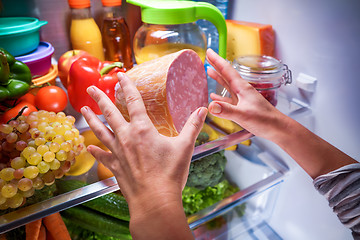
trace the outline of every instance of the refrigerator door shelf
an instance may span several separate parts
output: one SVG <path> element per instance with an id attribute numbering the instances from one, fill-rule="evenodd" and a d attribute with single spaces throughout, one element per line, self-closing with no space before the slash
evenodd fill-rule
<path id="1" fill-rule="evenodd" d="M 226 168 L 226 176 L 229 181 L 238 186 L 241 190 L 233 195 L 193 215 L 188 217 L 189 225 L 197 239 L 282 239 L 267 225 L 266 220 L 270 218 L 274 207 L 279 189 L 289 170 L 287 166 L 281 161 L 264 152 L 259 151 L 256 157 L 246 158 L 235 151 L 226 151 L 225 154 L 228 160 Z M 252 143 L 253 150 L 257 151 L 257 146 Z"/>

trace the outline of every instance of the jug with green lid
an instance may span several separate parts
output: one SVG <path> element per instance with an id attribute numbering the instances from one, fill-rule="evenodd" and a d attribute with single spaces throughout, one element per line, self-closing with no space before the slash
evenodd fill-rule
<path id="1" fill-rule="evenodd" d="M 219 33 L 219 55 L 226 59 L 226 54 L 227 32 L 225 19 L 219 10 L 213 4 L 202 2 L 169 0 L 127 0 L 128 3 L 141 7 L 141 18 L 144 24 L 138 29 L 134 37 L 133 44 L 134 53 L 137 64 L 183 49 L 192 49 L 198 53 L 204 63 L 205 57 L 207 42 L 204 32 L 200 28 L 195 22 L 200 19 L 204 19 L 213 23 L 216 27 Z"/>

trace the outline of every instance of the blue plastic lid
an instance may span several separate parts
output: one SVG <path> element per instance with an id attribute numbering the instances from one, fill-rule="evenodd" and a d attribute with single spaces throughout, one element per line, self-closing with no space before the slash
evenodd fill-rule
<path id="1" fill-rule="evenodd" d="M 35 61 L 53 54 L 54 52 L 54 48 L 50 43 L 46 42 L 40 42 L 37 48 L 37 49 L 32 52 L 29 53 L 29 54 L 16 57 L 15 57 L 16 59 L 25 63 L 28 62 Z"/>
<path id="2" fill-rule="evenodd" d="M 40 21 L 36 18 L 26 17 L 2 17 L 4 18 L 0 18 L 0 36 L 13 34 L 30 31 L 39 29 L 43 25 L 47 24 L 47 21 Z"/>

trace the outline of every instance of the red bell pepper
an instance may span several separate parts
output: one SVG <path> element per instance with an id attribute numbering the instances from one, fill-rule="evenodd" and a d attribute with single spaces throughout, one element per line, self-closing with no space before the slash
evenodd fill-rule
<path id="1" fill-rule="evenodd" d="M 106 93 L 109 98 L 114 102 L 115 100 L 115 86 L 118 81 L 117 73 L 121 71 L 124 72 L 122 68 L 123 64 L 120 62 L 102 62 L 95 57 L 91 56 L 84 56 L 75 61 L 71 66 L 68 77 L 68 94 L 69 100 L 72 106 L 76 111 L 80 112 L 80 109 L 84 106 L 88 106 L 92 109 L 94 113 L 98 115 L 102 114 L 99 108 L 94 100 L 90 97 L 86 91 L 88 87 L 93 85 L 97 87 Z"/>

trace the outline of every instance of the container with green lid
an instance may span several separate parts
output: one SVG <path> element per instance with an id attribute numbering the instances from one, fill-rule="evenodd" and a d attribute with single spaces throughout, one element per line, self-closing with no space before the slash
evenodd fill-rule
<path id="1" fill-rule="evenodd" d="M 169 0 L 156 0 L 152 1 L 142 0 L 127 0 L 128 3 L 141 7 L 141 18 L 144 23 L 137 31 L 134 38 L 134 52 L 136 61 L 138 64 L 179 50 L 187 48 L 195 50 L 204 62 L 207 44 L 205 36 L 203 32 L 195 22 L 200 19 L 204 19 L 213 23 L 219 31 L 219 55 L 225 58 L 226 54 L 227 31 L 225 19 L 219 10 L 214 5 L 204 2 L 183 1 Z"/>
<path id="2" fill-rule="evenodd" d="M 38 19 L 29 17 L 4 17 L 0 19 L 0 47 L 4 48 L 14 56 L 20 56 L 26 54 L 35 50 L 38 46 L 40 41 L 39 30 L 43 25 L 47 24 L 47 21 L 39 21 Z"/>

